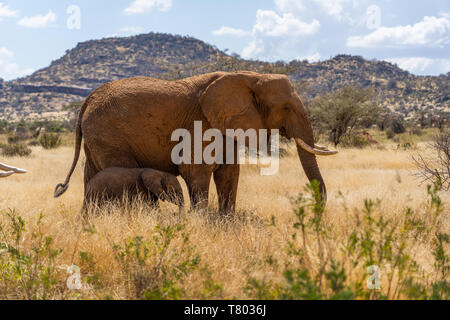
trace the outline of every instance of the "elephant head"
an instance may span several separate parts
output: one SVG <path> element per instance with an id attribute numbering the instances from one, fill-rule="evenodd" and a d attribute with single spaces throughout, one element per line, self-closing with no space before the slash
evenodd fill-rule
<path id="1" fill-rule="evenodd" d="M 323 202 L 326 202 L 326 188 L 316 160 L 316 155 L 335 155 L 337 151 L 330 151 L 324 147 L 315 145 L 312 126 L 303 103 L 288 78 L 283 75 L 266 75 L 249 72 L 238 72 L 225 74 L 210 84 L 201 97 L 200 102 L 203 112 L 212 127 L 218 129 L 225 135 L 227 129 L 240 129 L 247 130 L 252 128 L 257 130 L 262 129 L 279 129 L 282 136 L 294 139 L 297 145 L 298 154 L 305 173 L 310 181 L 317 180 L 320 185 Z"/>
<path id="2" fill-rule="evenodd" d="M 144 186 L 148 191 L 159 199 L 164 201 L 168 201 L 177 205 L 180 207 L 184 207 L 184 202 L 183 193 L 181 185 L 178 180 L 175 176 L 167 173 L 151 169 L 147 169 L 142 173 L 140 177 Z"/>

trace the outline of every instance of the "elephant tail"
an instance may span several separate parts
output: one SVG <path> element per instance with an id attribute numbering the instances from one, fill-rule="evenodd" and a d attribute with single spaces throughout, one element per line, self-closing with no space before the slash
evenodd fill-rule
<path id="1" fill-rule="evenodd" d="M 82 139 L 82 129 L 81 125 L 83 116 L 87 108 L 88 104 L 88 98 L 81 108 L 76 128 L 76 135 L 75 154 L 72 166 L 66 179 L 64 183 L 57 185 L 54 192 L 54 197 L 57 198 L 61 196 L 66 192 L 69 187 L 69 183 L 71 178 L 74 172 L 80 156 Z"/>

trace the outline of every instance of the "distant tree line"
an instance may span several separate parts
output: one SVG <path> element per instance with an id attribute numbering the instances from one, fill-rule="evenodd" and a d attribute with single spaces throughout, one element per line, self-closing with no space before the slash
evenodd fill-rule
<path id="1" fill-rule="evenodd" d="M 307 108 L 315 131 L 317 135 L 326 135 L 329 141 L 333 143 L 336 147 L 343 142 L 353 138 L 362 130 L 377 127 L 380 131 L 385 132 L 388 138 L 392 138 L 397 134 L 401 134 L 406 132 L 408 128 L 414 133 L 420 133 L 420 129 L 429 128 L 438 128 L 442 133 L 448 128 L 449 120 L 449 113 L 444 111 L 426 112 L 420 112 L 414 118 L 406 120 L 403 115 L 392 111 L 387 108 L 381 108 L 375 98 L 375 91 L 370 87 L 363 88 L 354 86 L 345 86 L 337 90 L 327 94 L 317 96 L 311 99 L 309 86 L 306 81 L 294 81 L 294 86 L 301 97 Z"/>
<path id="2" fill-rule="evenodd" d="M 34 132 L 41 131 L 56 133 L 70 132 L 74 131 L 74 126 L 72 122 L 67 120 L 26 120 L 22 119 L 19 121 L 14 121 L 0 120 L 0 134 L 6 134 L 13 133 L 19 136 L 22 135 L 31 134 L 31 136 Z"/>

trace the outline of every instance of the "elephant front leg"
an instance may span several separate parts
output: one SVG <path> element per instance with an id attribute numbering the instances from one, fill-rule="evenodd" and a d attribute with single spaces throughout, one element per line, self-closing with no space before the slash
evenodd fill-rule
<path id="1" fill-rule="evenodd" d="M 238 186 L 240 169 L 239 164 L 235 164 L 231 165 L 222 165 L 218 170 L 214 172 L 214 178 L 217 190 L 219 206 L 219 210 L 224 214 L 228 214 L 234 212 L 236 203 L 237 192 Z"/>

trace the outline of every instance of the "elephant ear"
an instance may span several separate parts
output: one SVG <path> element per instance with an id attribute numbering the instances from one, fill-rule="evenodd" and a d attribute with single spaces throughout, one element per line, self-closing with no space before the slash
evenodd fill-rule
<path id="1" fill-rule="evenodd" d="M 159 198 L 160 198 L 164 191 L 162 184 L 162 176 L 150 170 L 145 172 L 141 173 L 141 178 L 144 185 L 148 191 L 149 191 Z"/>
<path id="2" fill-rule="evenodd" d="M 258 80 L 257 76 L 250 73 L 234 73 L 225 75 L 213 82 L 205 91 L 200 100 L 201 107 L 204 114 L 212 127 L 219 130 L 225 135 L 227 129 L 242 129 L 245 131 L 251 128 L 258 130 L 264 128 L 262 116 L 256 107 L 256 94 L 255 90 L 258 86 Z"/>

